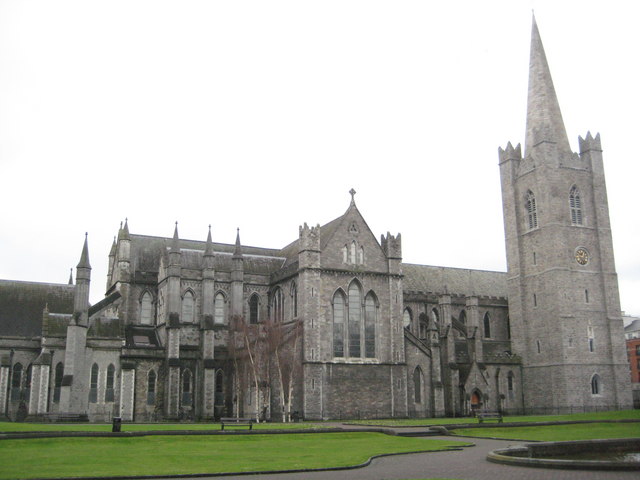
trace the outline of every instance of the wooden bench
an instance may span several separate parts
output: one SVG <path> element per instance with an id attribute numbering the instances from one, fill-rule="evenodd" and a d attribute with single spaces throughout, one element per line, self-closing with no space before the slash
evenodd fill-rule
<path id="1" fill-rule="evenodd" d="M 220 418 L 221 426 L 221 430 L 224 430 L 225 425 L 230 426 L 248 426 L 250 431 L 252 430 L 252 426 L 255 422 L 255 419 L 251 418 L 241 418 L 232 417 L 228 418 Z"/>
<path id="2" fill-rule="evenodd" d="M 479 423 L 483 423 L 486 420 L 497 420 L 499 424 L 503 422 L 503 415 L 497 412 L 479 412 L 481 413 L 477 413 L 477 416 Z"/>

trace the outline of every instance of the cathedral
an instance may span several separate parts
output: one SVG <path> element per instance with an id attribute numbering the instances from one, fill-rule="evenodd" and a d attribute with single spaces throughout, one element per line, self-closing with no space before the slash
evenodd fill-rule
<path id="1" fill-rule="evenodd" d="M 354 189 L 345 212 L 326 225 L 300 226 L 291 243 L 279 249 L 243 246 L 238 232 L 235 245 L 214 242 L 211 230 L 199 240 L 180 239 L 177 223 L 172 237 L 160 238 L 131 232 L 128 220 L 120 227 L 108 257 L 108 279 L 104 299 L 90 306 L 91 267 L 86 237 L 73 283 L 57 284 L 0 280 L 0 416 L 14 420 L 71 417 L 107 422 L 115 415 L 126 421 L 210 420 L 237 415 L 267 420 L 465 416 L 481 409 L 509 414 L 546 413 L 631 408 L 632 403 L 606 193 L 600 135 L 579 138 L 579 153 L 571 151 L 535 19 L 532 30 L 525 148 L 508 144 L 499 154 L 508 271 L 504 273 L 402 263 L 401 234 L 375 237 L 357 206 Z"/>

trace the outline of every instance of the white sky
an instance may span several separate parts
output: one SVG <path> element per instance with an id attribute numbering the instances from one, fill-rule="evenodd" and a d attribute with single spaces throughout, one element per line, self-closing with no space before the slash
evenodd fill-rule
<path id="1" fill-rule="evenodd" d="M 640 79 L 638 60 L 640 2 L 627 1 L 329 1 L 60 1 L 0 1 L 0 278 L 65 283 L 79 259 L 85 231 L 89 233 L 93 303 L 103 297 L 109 248 L 121 221 L 128 216 L 131 233 L 171 236 L 177 219 L 181 238 L 204 240 L 210 223 L 215 241 L 233 243 L 238 226 L 243 244 L 279 248 L 296 239 L 300 223 L 323 224 L 342 214 L 349 204 L 349 188 L 357 189 L 356 202 L 375 234 L 402 232 L 404 262 L 494 270 L 506 269 L 497 147 L 524 141 L 531 12 L 534 8 L 572 147 L 577 150 L 577 136 L 601 131 L 623 311 L 640 316 L 640 257 L 636 248 L 640 234 L 636 192 L 640 170 L 637 146 Z"/>

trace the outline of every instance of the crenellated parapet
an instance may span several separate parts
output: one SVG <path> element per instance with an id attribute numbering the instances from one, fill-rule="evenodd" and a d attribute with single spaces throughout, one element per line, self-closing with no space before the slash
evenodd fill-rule
<path id="1" fill-rule="evenodd" d="M 299 227 L 299 252 L 308 251 L 320 251 L 320 225 L 318 224 L 314 227 L 309 227 L 305 221 L 304 225 Z"/>
<path id="2" fill-rule="evenodd" d="M 581 156 L 586 153 L 594 151 L 598 152 L 602 152 L 602 149 L 600 135 L 598 132 L 594 138 L 589 130 L 584 139 L 580 136 L 578 137 L 579 147 L 579 151 Z"/>
<path id="3" fill-rule="evenodd" d="M 401 235 L 399 232 L 396 236 L 392 236 L 388 231 L 386 235 L 381 235 L 381 245 L 384 252 L 388 259 L 402 259 L 401 239 Z"/>
<path id="4" fill-rule="evenodd" d="M 507 145 L 503 150 L 500 146 L 498 150 L 499 156 L 499 163 L 501 164 L 510 161 L 518 161 L 522 160 L 522 152 L 520 143 L 514 148 L 510 141 Z"/>

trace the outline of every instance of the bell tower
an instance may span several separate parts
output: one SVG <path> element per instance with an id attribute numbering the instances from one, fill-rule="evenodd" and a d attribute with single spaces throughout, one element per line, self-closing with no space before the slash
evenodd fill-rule
<path id="1" fill-rule="evenodd" d="M 522 357 L 524 394 L 526 413 L 561 413 L 572 408 L 631 408 L 631 396 L 609 217 L 600 138 L 589 133 L 579 140 L 580 154 L 571 150 L 536 22 L 533 18 L 531 41 L 526 134 L 524 157 L 520 145 L 499 150 L 508 271 L 508 294 L 513 350 Z"/>

